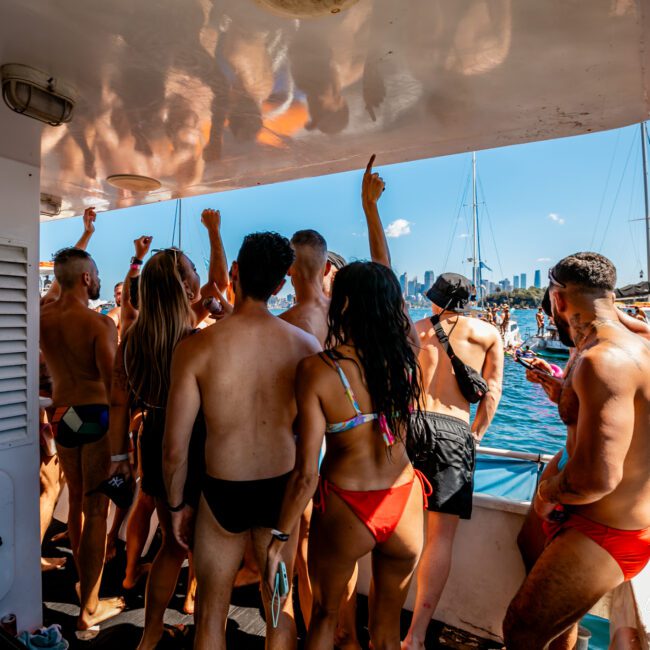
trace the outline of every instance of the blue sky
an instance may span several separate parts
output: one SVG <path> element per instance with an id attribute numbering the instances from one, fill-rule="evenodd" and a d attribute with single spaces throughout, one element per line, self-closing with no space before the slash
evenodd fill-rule
<path id="1" fill-rule="evenodd" d="M 596 250 L 610 257 L 618 267 L 620 285 L 639 281 L 639 270 L 646 270 L 645 232 L 643 222 L 629 222 L 644 217 L 639 127 L 635 126 L 608 132 L 483 151 L 477 154 L 482 257 L 493 270 L 483 275 L 494 282 L 524 271 L 532 285 L 534 269 L 541 268 L 545 277 L 546 269 L 563 256 L 579 250 Z M 235 256 L 245 233 L 272 229 L 289 236 L 299 228 L 316 228 L 327 238 L 329 248 L 351 259 L 365 259 L 369 256 L 364 217 L 359 203 L 362 170 L 183 199 L 183 246 L 205 279 L 208 242 L 199 218 L 203 207 L 221 209 L 223 237 L 229 261 Z M 395 272 L 417 274 L 422 282 L 424 270 L 461 272 L 471 276 L 470 265 L 463 261 L 471 255 L 470 186 L 471 154 L 461 154 L 382 167 L 380 155 L 376 167 L 388 185 L 380 203 L 380 213 L 388 231 Z M 154 237 L 153 248 L 171 245 L 175 201 L 98 214 L 96 234 L 88 249 L 99 264 L 103 298 L 111 298 L 113 285 L 125 276 L 135 237 L 146 234 Z M 82 228 L 80 217 L 41 224 L 41 260 L 49 260 L 57 249 L 75 243 Z"/>

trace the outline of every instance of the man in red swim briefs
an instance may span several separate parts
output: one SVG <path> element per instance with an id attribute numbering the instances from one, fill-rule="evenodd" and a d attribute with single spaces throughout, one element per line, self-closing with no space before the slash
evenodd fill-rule
<path id="1" fill-rule="evenodd" d="M 548 466 L 533 503 L 537 515 L 543 519 L 547 543 L 509 608 L 503 625 L 506 648 L 544 649 L 553 640 L 552 648 L 573 648 L 576 623 L 605 594 L 640 572 L 650 559 L 650 342 L 628 330 L 620 321 L 614 304 L 615 268 L 608 259 L 596 253 L 577 253 L 561 260 L 549 273 L 549 290 L 552 313 L 562 342 L 577 350 L 563 382 L 558 398 L 559 414 L 567 426 L 567 446 Z"/>

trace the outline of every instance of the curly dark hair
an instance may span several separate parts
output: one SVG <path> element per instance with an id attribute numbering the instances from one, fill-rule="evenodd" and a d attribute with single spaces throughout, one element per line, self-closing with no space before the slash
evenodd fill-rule
<path id="1" fill-rule="evenodd" d="M 295 255 L 288 239 L 274 232 L 260 232 L 250 234 L 246 236 L 239 251 L 237 259 L 241 289 L 243 294 L 247 297 L 262 301 L 267 301 L 285 277 L 289 268 L 294 261 Z"/>
<path id="2" fill-rule="evenodd" d="M 393 434 L 409 447 L 414 443 L 415 429 L 420 412 L 420 399 L 423 393 L 421 369 L 409 339 L 411 324 L 405 313 L 400 285 L 393 271 L 386 266 L 373 262 L 354 262 L 340 269 L 334 280 L 328 319 L 328 333 L 326 348 L 331 349 L 346 343 L 354 345 L 361 364 L 365 380 L 373 405 L 373 410 L 386 416 Z M 334 352 L 340 358 L 346 358 Z"/>
<path id="3" fill-rule="evenodd" d="M 552 269 L 552 274 L 557 281 L 564 284 L 572 283 L 586 290 L 596 290 L 613 291 L 616 285 L 617 274 L 614 264 L 607 258 L 600 254 L 593 252 L 579 252 L 561 259 Z"/>

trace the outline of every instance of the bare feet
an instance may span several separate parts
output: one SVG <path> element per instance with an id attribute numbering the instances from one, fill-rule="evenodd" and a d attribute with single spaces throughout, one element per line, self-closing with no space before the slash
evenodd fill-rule
<path id="1" fill-rule="evenodd" d="M 245 565 L 240 569 L 236 575 L 233 586 L 236 588 L 256 584 L 260 581 L 260 576 L 258 571 L 249 568 Z"/>
<path id="2" fill-rule="evenodd" d="M 184 602 L 183 609 L 184 613 L 189 615 L 193 615 L 195 610 L 196 584 L 197 586 L 196 579 L 193 579 L 188 586 L 187 594 Z"/>
<path id="3" fill-rule="evenodd" d="M 122 583 L 122 587 L 127 590 L 133 589 L 135 587 L 142 577 L 148 574 L 151 568 L 151 563 L 145 563 L 143 564 L 136 564 L 132 575 L 126 575 Z"/>
<path id="4" fill-rule="evenodd" d="M 125 608 L 125 601 L 120 597 L 99 599 L 97 607 L 93 613 L 82 611 L 77 623 L 77 629 L 81 631 L 89 630 L 91 628 L 98 625 L 104 621 L 117 615 Z"/>
<path id="5" fill-rule="evenodd" d="M 41 557 L 41 571 L 44 572 L 62 569 L 65 565 L 68 559 L 64 557 L 56 558 L 45 558 Z"/>
<path id="6" fill-rule="evenodd" d="M 420 642 L 408 634 L 406 638 L 401 644 L 401 650 L 425 650 L 424 640 Z"/>

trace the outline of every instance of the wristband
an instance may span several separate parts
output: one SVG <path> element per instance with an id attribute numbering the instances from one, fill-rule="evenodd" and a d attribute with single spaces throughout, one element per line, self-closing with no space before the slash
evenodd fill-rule
<path id="1" fill-rule="evenodd" d="M 271 531 L 271 535 L 275 538 L 282 542 L 285 542 L 289 540 L 290 535 L 282 532 L 276 529 L 272 529 Z"/>
<path id="2" fill-rule="evenodd" d="M 143 264 L 143 260 L 134 256 L 131 259 L 130 263 L 133 267 L 133 265 L 140 266 Z"/>
<path id="3" fill-rule="evenodd" d="M 129 268 L 131 272 L 132 271 L 138 271 L 140 270 L 140 266 L 136 264 L 131 264 Z"/>
<path id="4" fill-rule="evenodd" d="M 171 506 L 168 501 L 167 503 L 167 507 L 169 511 L 173 513 L 180 512 L 186 505 L 185 501 L 181 501 L 179 505 L 175 506 Z"/>
<path id="5" fill-rule="evenodd" d="M 129 459 L 129 454 L 127 453 L 123 453 L 121 454 L 111 455 L 111 462 L 119 462 L 124 461 Z"/>

